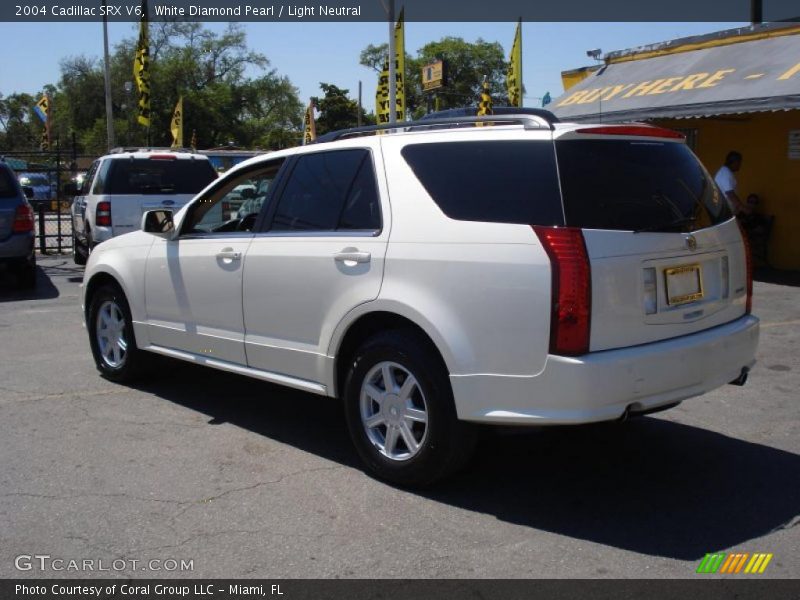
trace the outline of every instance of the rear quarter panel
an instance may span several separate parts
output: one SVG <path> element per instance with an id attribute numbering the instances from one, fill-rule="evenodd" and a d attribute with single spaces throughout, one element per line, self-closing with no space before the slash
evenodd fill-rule
<path id="1" fill-rule="evenodd" d="M 403 306 L 408 313 L 418 315 L 415 320 L 436 342 L 452 375 L 480 374 L 531 375 L 541 372 L 545 365 L 549 344 L 551 278 L 549 260 L 529 225 L 459 221 L 448 218 L 430 197 L 400 153 L 405 144 L 440 140 L 438 135 L 387 136 L 382 142 L 393 219 L 382 290 L 376 304 Z M 531 133 L 516 130 L 495 134 L 514 139 L 531 139 Z M 486 139 L 478 132 L 462 132 L 460 139 Z M 549 138 L 549 132 L 533 134 Z M 452 131 L 446 139 L 453 140 Z"/>

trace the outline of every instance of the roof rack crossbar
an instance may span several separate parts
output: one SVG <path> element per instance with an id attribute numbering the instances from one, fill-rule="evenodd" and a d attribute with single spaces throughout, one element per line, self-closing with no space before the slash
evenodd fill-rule
<path id="1" fill-rule="evenodd" d="M 195 153 L 195 151 L 190 148 L 176 147 L 160 147 L 138 146 L 131 146 L 127 147 L 118 147 L 112 148 L 109 152 L 109 154 L 144 152 L 157 151 L 179 153 Z"/>
<path id="2" fill-rule="evenodd" d="M 553 124 L 555 117 L 552 121 L 541 115 L 509 114 L 502 115 L 470 116 L 423 120 L 366 126 L 339 130 L 327 133 L 317 138 L 314 143 L 330 142 L 348 137 L 352 137 L 389 130 L 399 130 L 408 131 L 416 129 L 444 129 L 458 127 L 473 126 L 478 123 L 518 124 L 527 130 L 554 129 Z"/>

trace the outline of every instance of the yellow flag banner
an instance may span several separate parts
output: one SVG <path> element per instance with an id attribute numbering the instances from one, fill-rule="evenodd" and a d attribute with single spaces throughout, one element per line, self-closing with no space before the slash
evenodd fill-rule
<path id="1" fill-rule="evenodd" d="M 313 101 L 309 103 L 304 116 L 304 128 L 303 145 L 309 144 L 317 138 L 316 131 L 314 112 L 315 107 Z"/>
<path id="2" fill-rule="evenodd" d="M 173 140 L 170 147 L 179 148 L 183 147 L 183 107 L 182 96 L 179 96 L 174 112 L 170 128 Z"/>
<path id="3" fill-rule="evenodd" d="M 405 62 L 404 39 L 404 10 L 402 8 L 394 30 L 395 42 L 395 71 L 396 89 L 395 93 L 396 111 L 396 121 L 405 121 Z M 389 75 L 389 65 L 387 59 L 380 74 L 376 96 L 376 108 L 377 124 L 389 123 L 390 112 Z"/>
<path id="4" fill-rule="evenodd" d="M 42 134 L 40 141 L 40 149 L 44 151 L 49 150 L 50 146 L 49 132 L 48 127 L 45 126 L 43 129 Z"/>
<path id="5" fill-rule="evenodd" d="M 34 111 L 43 123 L 48 123 L 50 109 L 49 108 L 49 99 L 47 95 L 43 95 L 34 107 Z"/>
<path id="6" fill-rule="evenodd" d="M 482 92 L 480 101 L 478 105 L 477 116 L 485 116 L 493 114 L 493 104 L 488 81 L 484 79 Z M 481 126 L 486 125 L 483 123 L 476 123 L 476 126 Z"/>
<path id="7" fill-rule="evenodd" d="M 150 123 L 150 88 L 148 18 L 147 7 L 147 0 L 142 0 L 140 25 L 133 70 L 134 78 L 139 95 L 138 104 L 138 114 L 137 119 L 140 124 L 149 127 Z"/>
<path id="8" fill-rule="evenodd" d="M 521 25 L 521 19 L 517 25 L 516 32 L 510 55 L 506 78 L 506 82 L 510 106 L 522 107 L 522 48 Z"/>

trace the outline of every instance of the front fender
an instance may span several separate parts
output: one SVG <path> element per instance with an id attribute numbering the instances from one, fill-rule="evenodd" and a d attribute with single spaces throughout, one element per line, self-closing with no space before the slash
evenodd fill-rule
<path id="1" fill-rule="evenodd" d="M 89 256 L 84 276 L 82 305 L 85 314 L 88 293 L 93 279 L 102 274 L 113 277 L 123 290 L 129 304 L 137 336 L 141 345 L 139 325 L 146 320 L 145 299 L 145 276 L 146 262 L 155 237 L 141 232 L 133 232 L 113 239 L 98 245 Z"/>

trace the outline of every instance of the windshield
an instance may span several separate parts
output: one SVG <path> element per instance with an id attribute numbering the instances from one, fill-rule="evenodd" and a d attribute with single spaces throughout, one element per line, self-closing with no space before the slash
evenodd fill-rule
<path id="1" fill-rule="evenodd" d="M 45 176 L 41 175 L 22 175 L 19 180 L 22 185 L 39 187 L 40 186 L 49 186 L 49 181 Z"/>
<path id="2" fill-rule="evenodd" d="M 647 139 L 639 140 L 581 140 L 557 141 L 556 146 L 567 226 L 597 229 L 684 232 L 711 226 L 732 218 L 726 201 L 701 163 L 684 144 Z"/>

